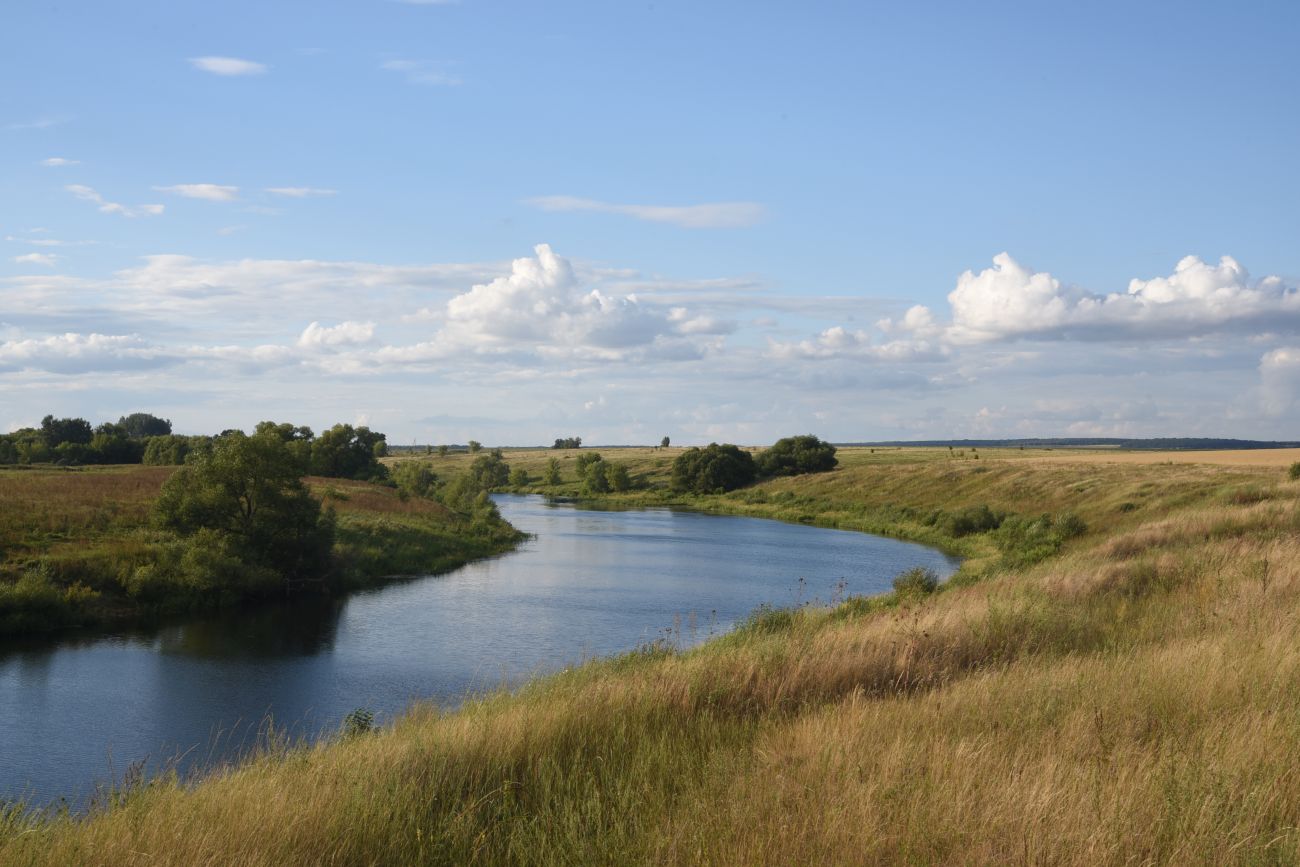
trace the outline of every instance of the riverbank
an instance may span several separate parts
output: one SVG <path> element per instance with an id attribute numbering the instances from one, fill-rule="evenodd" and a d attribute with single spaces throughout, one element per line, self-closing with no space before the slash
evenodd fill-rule
<path id="1" fill-rule="evenodd" d="M 156 562 L 166 537 L 150 525 L 150 509 L 174 467 L 130 466 L 72 469 L 49 467 L 0 469 L 0 636 L 45 633 L 72 628 L 132 625 L 215 606 L 240 604 L 249 600 L 225 598 L 195 609 L 191 601 L 148 600 L 130 592 L 131 578 L 140 567 Z M 395 489 L 364 482 L 308 477 L 310 489 L 337 513 L 333 592 L 345 592 L 382 583 L 392 577 L 446 571 L 472 560 L 510 550 L 520 539 L 513 529 L 499 521 L 472 521 L 429 499 L 405 496 Z"/>
<path id="2" fill-rule="evenodd" d="M 1275 468 L 1041 462 L 981 454 L 980 461 L 924 455 L 913 461 L 843 454 L 844 466 L 826 475 L 771 481 L 720 499 L 719 508 L 769 510 L 845 522 L 899 514 L 898 533 L 951 532 L 945 517 L 983 507 L 1020 516 L 1073 514 L 1083 526 L 1037 560 L 1008 556 L 997 527 L 951 537 L 984 552 L 983 561 L 936 593 L 902 595 L 758 616 L 745 627 L 688 652 L 661 645 L 538 680 L 513 695 L 488 695 L 451 714 L 420 706 L 393 726 L 311 748 L 277 750 L 189 789 L 171 781 L 124 787 L 106 809 L 86 820 L 9 814 L 0 824 L 0 861 L 7 863 L 557 863 L 1287 863 L 1300 856 L 1300 783 L 1291 766 L 1300 738 L 1300 485 Z"/>

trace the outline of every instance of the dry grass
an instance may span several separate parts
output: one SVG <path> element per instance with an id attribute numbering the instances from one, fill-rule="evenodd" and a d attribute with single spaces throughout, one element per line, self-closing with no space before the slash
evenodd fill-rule
<path id="1" fill-rule="evenodd" d="M 1269 864 L 1300 860 L 1300 615 L 1300 485 L 1256 470 L 1195 466 L 1073 465 L 1027 461 L 873 461 L 870 455 L 826 476 L 772 482 L 734 508 L 768 508 L 785 491 L 804 507 L 845 515 L 990 503 L 1081 514 L 1092 528 L 1053 558 L 1023 571 L 991 570 L 985 580 L 911 602 L 858 604 L 768 618 L 688 653 L 656 649 L 590 665 L 533 683 L 516 695 L 490 695 L 451 714 L 420 706 L 389 730 L 266 757 L 188 789 L 164 783 L 122 794 L 120 806 L 84 820 L 0 821 L 0 864 L 272 864 L 465 863 Z"/>

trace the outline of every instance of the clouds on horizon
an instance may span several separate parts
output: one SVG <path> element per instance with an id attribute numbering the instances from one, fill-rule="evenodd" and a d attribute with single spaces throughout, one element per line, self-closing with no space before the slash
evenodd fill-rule
<path id="1" fill-rule="evenodd" d="M 705 229 L 741 228 L 755 225 L 764 219 L 766 211 L 762 205 L 754 202 L 725 202 L 678 206 L 627 204 L 614 204 L 591 199 L 564 195 L 554 195 L 526 199 L 525 203 L 542 210 L 552 212 L 591 212 L 623 215 L 646 221 L 671 224 L 684 228 Z"/>

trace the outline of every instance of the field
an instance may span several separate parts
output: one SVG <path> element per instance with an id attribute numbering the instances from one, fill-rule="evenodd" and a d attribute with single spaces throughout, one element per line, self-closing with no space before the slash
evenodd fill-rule
<path id="1" fill-rule="evenodd" d="M 558 863 L 753 864 L 831 863 L 1088 864 L 1282 864 L 1300 859 L 1300 594 L 1300 486 L 1279 466 L 1101 462 L 1090 456 L 854 452 L 832 473 L 767 482 L 735 494 L 692 502 L 698 508 L 787 516 L 843 526 L 876 525 L 970 551 L 976 559 L 939 592 L 850 600 L 834 608 L 761 612 L 738 631 L 686 652 L 660 645 L 537 680 L 516 694 L 486 695 L 453 712 L 419 705 L 394 726 L 309 748 L 286 746 L 190 788 L 171 781 L 124 786 L 89 820 L 11 811 L 0 825 L 0 862 L 8 864 Z M 655 485 L 671 451 L 615 452 Z M 1002 527 L 953 534 L 984 506 L 1002 514 Z M 506 452 L 513 465 L 544 466 L 545 452 Z M 448 475 L 469 458 L 449 455 L 438 467 Z M 628 495 L 629 502 L 666 496 L 654 489 Z"/>
<path id="2" fill-rule="evenodd" d="M 134 599 L 126 588 L 135 569 L 153 561 L 163 538 L 150 525 L 150 509 L 162 486 L 176 468 L 133 466 L 99 468 L 0 468 L 0 635 L 149 619 L 163 613 Z M 350 587 L 374 583 L 388 576 L 442 571 L 509 548 L 514 540 L 491 528 L 477 527 L 432 500 L 402 496 L 395 489 L 363 482 L 307 477 L 310 489 L 338 514 L 336 545 Z"/>

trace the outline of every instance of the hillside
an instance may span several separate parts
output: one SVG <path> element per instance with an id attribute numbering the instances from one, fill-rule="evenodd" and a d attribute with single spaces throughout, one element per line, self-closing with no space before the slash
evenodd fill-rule
<path id="1" fill-rule="evenodd" d="M 22 864 L 105 863 L 652 863 L 661 864 L 918 863 L 1199 864 L 1295 862 L 1300 853 L 1300 785 L 1291 758 L 1300 750 L 1300 541 L 1300 485 L 1278 468 L 1011 459 L 954 460 L 932 452 L 876 459 L 865 449 L 828 474 L 774 481 L 696 506 L 884 529 L 965 550 L 976 558 L 938 593 L 851 600 L 835 608 L 762 613 L 735 632 L 688 652 L 659 645 L 538 680 L 514 695 L 487 695 L 451 712 L 421 705 L 391 728 L 309 748 L 285 747 L 191 788 L 168 782 L 124 788 L 87 821 L 54 815 L 35 820 L 12 811 L 0 829 L 0 862 Z M 952 516 L 985 506 L 1004 514 L 1002 527 L 954 537 Z M 1028 527 L 1061 527 L 1063 515 L 1075 516 L 1046 553 Z M 628 459 L 649 476 L 665 455 L 648 452 Z M 506 452 L 519 463 L 547 456 Z"/>

